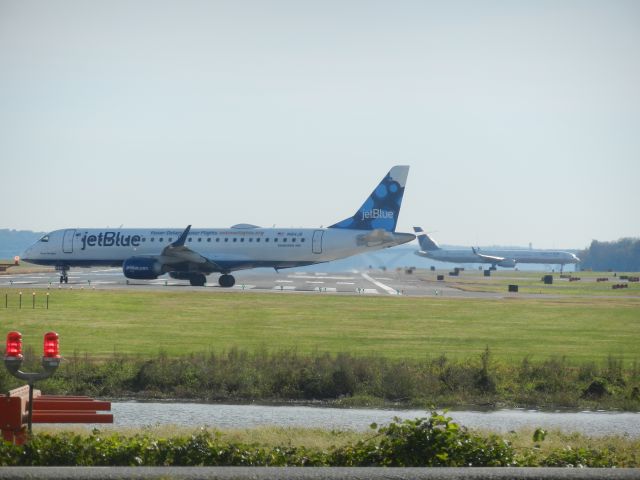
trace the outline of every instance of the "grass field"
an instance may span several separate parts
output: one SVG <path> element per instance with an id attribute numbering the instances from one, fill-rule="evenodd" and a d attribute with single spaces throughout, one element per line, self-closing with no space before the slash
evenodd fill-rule
<path id="1" fill-rule="evenodd" d="M 621 280 L 619 276 L 638 276 L 638 273 L 615 272 L 615 277 L 613 272 L 573 272 L 565 274 L 580 280 L 571 281 L 567 278 L 561 278 L 558 273 L 553 273 L 553 284 L 547 285 L 542 282 L 543 272 L 531 272 L 508 270 L 500 270 L 492 272 L 490 277 L 484 277 L 482 271 L 474 270 L 461 271 L 459 276 L 449 276 L 447 272 L 439 271 L 435 272 L 420 270 L 415 272 L 417 277 L 426 282 L 434 282 L 438 274 L 445 274 L 444 285 L 458 288 L 465 291 L 506 293 L 508 284 L 518 284 L 520 294 L 532 294 L 574 296 L 600 296 L 623 297 L 633 296 L 640 298 L 640 283 Z M 628 288 L 618 289 L 612 289 L 613 284 L 626 284 Z M 607 281 L 598 282 L 597 278 L 607 278 Z"/>
<path id="2" fill-rule="evenodd" d="M 417 359 L 445 354 L 452 358 L 465 358 L 479 355 L 488 345 L 494 358 L 520 360 L 527 356 L 534 360 L 563 355 L 574 361 L 600 361 L 610 356 L 630 361 L 640 358 L 640 298 L 567 297 L 552 299 L 509 298 L 500 300 L 391 297 L 369 297 L 302 294 L 265 294 L 246 292 L 174 292 L 74 290 L 50 290 L 50 309 L 44 309 L 45 293 L 37 291 L 35 310 L 31 308 L 31 292 L 24 292 L 22 309 L 17 309 L 17 289 L 0 289 L 0 320 L 3 336 L 10 330 L 22 331 L 25 345 L 40 351 L 44 332 L 53 330 L 60 334 L 62 354 L 79 353 L 103 358 L 114 353 L 154 355 L 161 350 L 172 356 L 196 352 L 227 351 L 234 347 L 250 351 L 261 349 L 276 351 L 293 349 L 302 354 L 309 352 L 349 352 L 355 355 L 374 355 L 397 359 Z M 5 293 L 9 296 L 9 308 L 4 308 Z"/>

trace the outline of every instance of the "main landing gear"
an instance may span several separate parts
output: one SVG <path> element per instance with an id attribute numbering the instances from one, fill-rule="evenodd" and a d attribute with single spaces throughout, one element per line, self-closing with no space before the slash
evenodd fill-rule
<path id="1" fill-rule="evenodd" d="M 218 280 L 220 287 L 228 288 L 231 287 L 235 284 L 235 279 L 233 275 L 228 274 L 224 274 L 220 276 Z"/>
<path id="2" fill-rule="evenodd" d="M 204 286 L 206 282 L 206 276 L 203 274 L 191 274 L 189 278 L 189 279 L 191 286 Z"/>

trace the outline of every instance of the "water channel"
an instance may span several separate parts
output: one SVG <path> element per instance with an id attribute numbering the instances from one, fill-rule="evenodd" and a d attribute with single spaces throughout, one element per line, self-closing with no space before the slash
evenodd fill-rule
<path id="1" fill-rule="evenodd" d="M 171 425 L 200 427 L 205 426 L 222 429 L 235 428 L 247 428 L 265 425 L 316 427 L 328 429 L 367 430 L 371 423 L 383 424 L 388 423 L 395 417 L 410 419 L 427 416 L 425 410 L 345 409 L 304 406 L 276 406 L 143 402 L 113 402 L 114 427 Z M 618 434 L 636 438 L 640 437 L 640 412 L 620 412 L 590 411 L 586 412 L 548 411 L 517 409 L 502 409 L 493 411 L 451 411 L 446 414 L 456 422 L 467 427 L 505 433 L 509 431 L 530 428 L 558 429 L 565 432 L 579 432 L 593 436 Z"/>

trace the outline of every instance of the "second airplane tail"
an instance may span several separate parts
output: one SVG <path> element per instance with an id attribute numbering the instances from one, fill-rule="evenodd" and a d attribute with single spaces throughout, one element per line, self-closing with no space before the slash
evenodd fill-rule
<path id="1" fill-rule="evenodd" d="M 414 232 L 416 233 L 419 244 L 422 251 L 433 251 L 441 249 L 436 242 L 420 227 L 414 227 Z"/>
<path id="2" fill-rule="evenodd" d="M 329 227 L 334 228 L 360 230 L 373 230 L 380 229 L 391 232 L 395 231 L 408 174 L 409 166 L 394 166 L 382 180 L 363 204 L 352 217 L 347 218 Z"/>

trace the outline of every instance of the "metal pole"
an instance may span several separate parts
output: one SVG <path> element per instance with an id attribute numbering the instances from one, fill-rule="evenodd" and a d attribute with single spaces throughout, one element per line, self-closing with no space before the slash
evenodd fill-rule
<path id="1" fill-rule="evenodd" d="M 22 300 L 22 292 L 19 292 L 19 307 L 21 310 Z"/>
<path id="2" fill-rule="evenodd" d="M 5 293 L 5 308 L 8 308 L 8 293 Z"/>
<path id="3" fill-rule="evenodd" d="M 35 297 L 36 295 L 34 291 L 32 294 L 32 309 L 35 309 Z"/>
<path id="4" fill-rule="evenodd" d="M 46 296 L 46 309 L 50 308 L 49 307 L 49 293 L 47 293 Z"/>
<path id="5" fill-rule="evenodd" d="M 30 382 L 28 382 L 29 391 L 28 410 L 28 431 L 31 436 L 32 430 L 32 424 L 33 402 L 33 384 L 30 380 Z"/>

